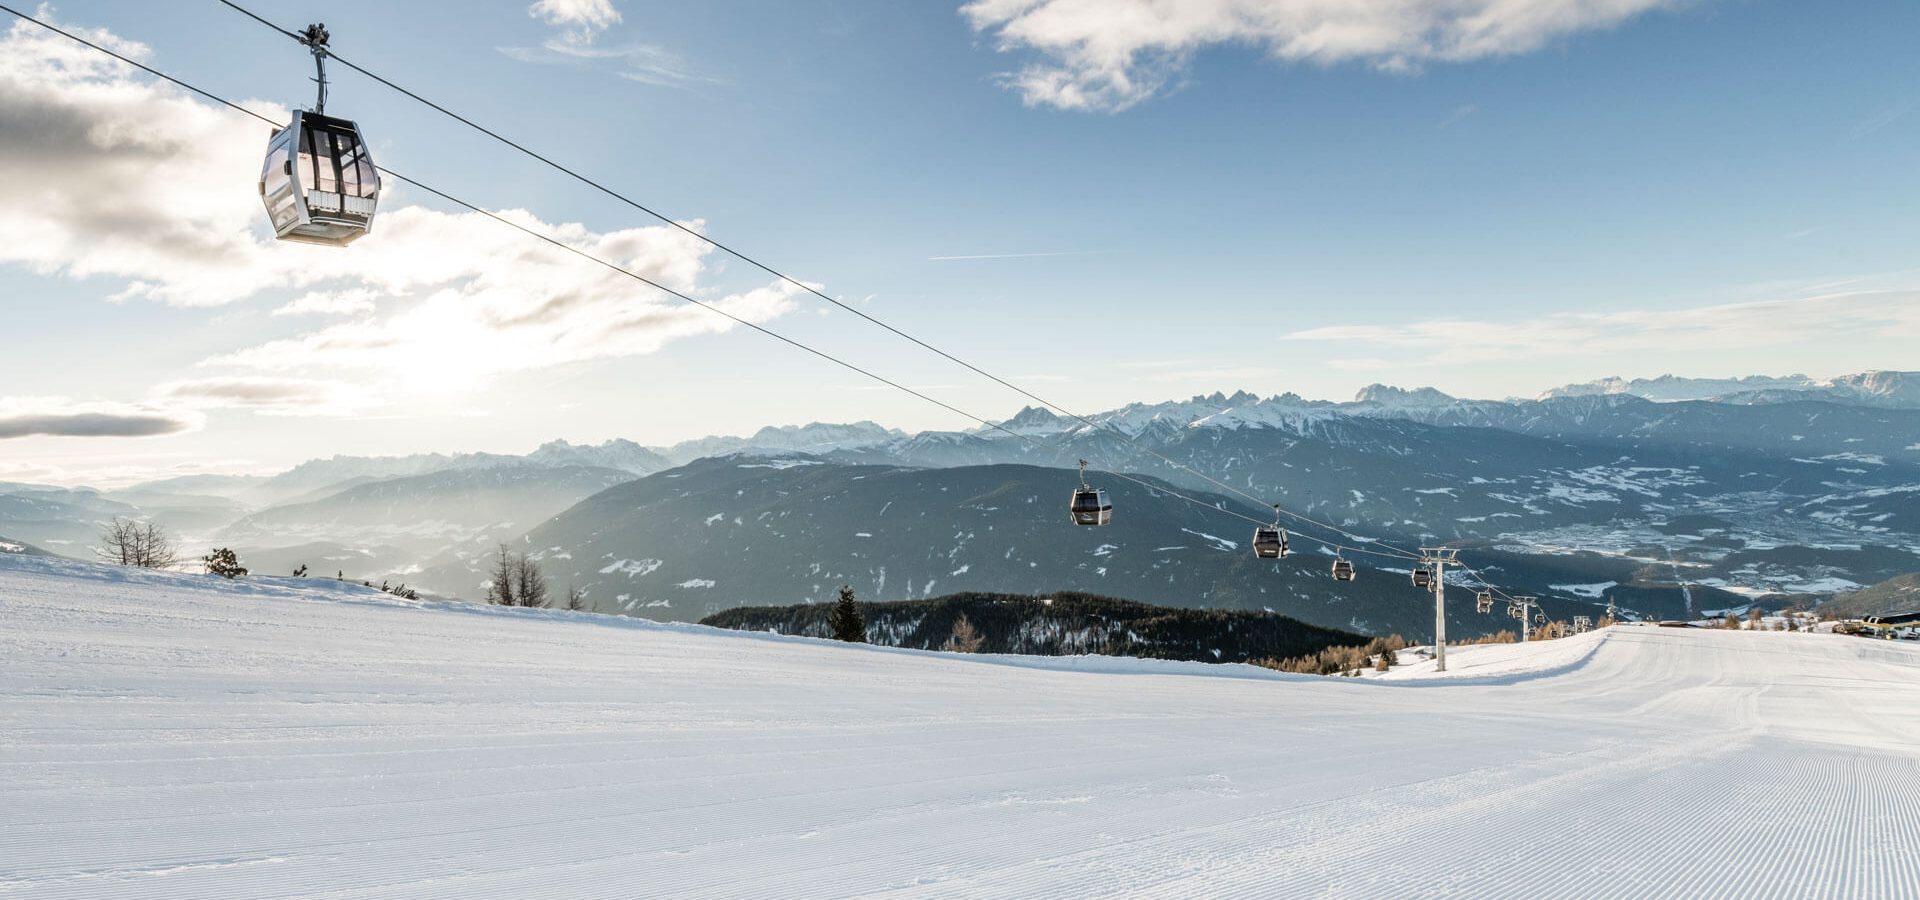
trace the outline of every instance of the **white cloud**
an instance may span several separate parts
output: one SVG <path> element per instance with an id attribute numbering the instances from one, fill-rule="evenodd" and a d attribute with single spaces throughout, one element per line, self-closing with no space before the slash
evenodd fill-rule
<path id="1" fill-rule="evenodd" d="M 253 230 L 261 213 L 254 186 L 269 130 L 256 121 L 135 79 L 130 68 L 29 24 L 17 21 L 0 39 L 0 151 L 0 260 L 72 277 L 106 276 L 136 279 L 122 296 L 155 298 L 178 306 L 226 303 L 289 280 Z M 147 56 L 147 49 L 104 32 L 76 29 L 85 37 L 138 59 Z"/>
<path id="2" fill-rule="evenodd" d="M 1437 319 L 1387 325 L 1355 325 L 1322 327 L 1287 334 L 1286 339 L 1417 349 L 1422 363 L 1459 363 L 1489 360 L 1702 351 L 1802 347 L 1817 341 L 1838 345 L 1853 339 L 1920 339 L 1920 291 L 1883 291 L 1728 304 L 1673 310 L 1639 309 L 1597 313 L 1559 313 L 1543 316 L 1497 320 Z"/>
<path id="3" fill-rule="evenodd" d="M 1118 111 L 1156 95 L 1184 71 L 1193 52 L 1218 44 L 1254 44 L 1276 60 L 1327 65 L 1359 61 L 1386 70 L 1408 70 L 1429 62 L 1455 62 L 1530 52 L 1558 38 L 1583 31 L 1612 27 L 1646 11 L 1676 5 L 1677 0 L 999 0 L 972 0 L 959 10 L 975 30 L 992 34 L 1001 51 L 1031 51 L 1041 58 L 1004 78 L 1029 104 L 1080 110 Z"/>
<path id="4" fill-rule="evenodd" d="M 174 434 L 195 429 L 203 422 L 197 414 L 123 403 L 79 402 L 64 397 L 0 397 L 0 439 L 40 436 L 73 437 L 147 437 Z"/>
<path id="5" fill-rule="evenodd" d="M 608 65 L 622 78 L 639 83 L 690 90 L 703 85 L 724 84 L 723 80 L 697 71 L 674 52 L 657 44 L 635 43 L 607 46 L 595 43 L 600 33 L 623 20 L 610 0 L 541 0 L 529 8 L 529 15 L 563 30 L 536 47 L 499 47 L 499 52 L 518 61 L 537 64 Z"/>
<path id="6" fill-rule="evenodd" d="M 672 51 L 654 44 L 630 43 L 613 47 L 599 46 L 568 33 L 547 41 L 537 47 L 500 47 L 499 52 L 517 61 L 538 64 L 588 65 L 607 64 L 622 78 L 644 84 L 690 90 L 705 85 L 719 85 L 727 83 L 722 79 L 699 72 Z"/>
<path id="7" fill-rule="evenodd" d="M 551 25 L 581 30 L 590 33 L 603 30 L 621 21 L 621 16 L 611 0 L 539 0 L 528 8 L 529 15 Z"/>
<path id="8" fill-rule="evenodd" d="M 299 315 L 359 315 L 375 311 L 375 293 L 364 288 L 330 292 L 310 292 L 274 310 L 272 314 L 278 316 Z"/>
<path id="9" fill-rule="evenodd" d="M 414 384 L 465 384 L 495 373 L 655 350 L 675 338 L 724 330 L 732 324 L 477 213 L 444 213 L 417 207 L 384 207 L 372 233 L 345 250 L 272 241 L 254 188 L 269 129 L 238 114 L 211 106 L 31 26 L 15 26 L 0 37 L 0 196 L 0 261 L 73 277 L 113 277 L 128 285 L 116 295 L 189 306 L 231 303 L 290 288 L 308 291 L 274 312 L 351 318 L 301 334 L 221 356 L 212 363 L 313 377 L 334 370 L 375 370 Z M 666 225 L 595 233 L 579 225 L 547 223 L 522 210 L 501 216 L 756 322 L 787 312 L 793 290 L 778 283 L 725 296 L 703 280 L 708 244 Z M 583 27 L 613 21 L 589 4 L 557 4 L 552 14 Z M 88 38 L 139 57 L 147 51 L 102 32 L 86 32 Z"/>
<path id="10" fill-rule="evenodd" d="M 369 251 L 356 262 L 360 278 L 390 296 L 419 296 L 382 316 L 367 316 L 211 359 L 207 364 L 276 371 L 355 369 L 377 371 L 420 387 L 443 388 L 468 385 L 495 374 L 594 359 L 652 352 L 673 338 L 728 330 L 732 322 L 481 217 L 407 208 L 383 216 L 384 240 L 356 245 Z M 688 295 L 702 292 L 703 260 L 712 247 L 679 229 L 661 226 L 597 233 L 578 225 L 549 225 L 520 210 L 502 214 L 518 223 Z M 789 311 L 797 289 L 779 281 L 760 288 L 707 301 L 745 320 L 761 322 Z M 450 245 L 466 248 L 458 258 L 437 257 L 430 251 Z"/>
<path id="11" fill-rule="evenodd" d="M 255 376 L 230 376 L 176 381 L 157 386 L 151 393 L 151 401 L 161 405 L 199 409 L 232 408 L 257 410 L 269 415 L 344 415 L 373 404 L 372 399 L 363 391 L 341 381 Z"/>

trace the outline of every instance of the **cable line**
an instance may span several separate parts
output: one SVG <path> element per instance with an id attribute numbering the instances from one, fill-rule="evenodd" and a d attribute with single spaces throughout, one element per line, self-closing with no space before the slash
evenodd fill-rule
<path id="1" fill-rule="evenodd" d="M 1251 494 L 1143 444 L 1117 428 L 1065 408 L 868 313 L 850 305 L 731 246 L 690 227 L 496 131 L 336 54 L 330 48 L 328 54 L 334 61 L 440 113 L 634 209 L 644 213 L 813 296 L 1073 420 L 1117 436 L 1137 452 L 1153 456 L 1165 464 L 1184 471 L 1220 489 L 1239 496 L 1259 507 L 1274 507 L 1279 513 L 1295 520 L 1317 525 L 1360 544 L 1384 547 L 1393 553 L 1370 550 L 1360 551 L 1414 560 L 1420 555 L 1372 537 L 1348 531 L 1336 525 L 1292 511 Z M 302 34 L 286 29 L 231 0 L 217 1 L 270 29 L 307 47 L 308 41 Z"/>

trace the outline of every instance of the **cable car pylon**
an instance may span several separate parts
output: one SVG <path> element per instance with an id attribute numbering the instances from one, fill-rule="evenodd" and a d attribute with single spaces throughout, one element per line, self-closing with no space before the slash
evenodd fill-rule
<path id="1" fill-rule="evenodd" d="M 1446 672 L 1445 593 L 1445 568 L 1449 565 L 1458 565 L 1457 550 L 1448 548 L 1424 548 L 1420 549 L 1421 558 L 1420 568 L 1415 570 L 1417 575 L 1424 570 L 1428 575 L 1428 586 L 1434 597 L 1435 619 L 1435 648 L 1436 672 Z"/>

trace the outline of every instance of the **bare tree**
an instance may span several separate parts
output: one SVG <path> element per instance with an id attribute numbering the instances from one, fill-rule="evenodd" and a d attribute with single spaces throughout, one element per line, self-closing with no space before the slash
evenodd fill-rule
<path id="1" fill-rule="evenodd" d="M 163 527 L 151 521 L 142 522 L 123 517 L 116 517 L 110 522 L 102 525 L 100 529 L 101 546 L 94 549 L 96 554 L 103 561 L 117 564 L 147 568 L 168 568 L 177 561 L 177 548 Z"/>
<path id="2" fill-rule="evenodd" d="M 513 552 L 508 544 L 500 543 L 488 581 L 486 599 L 489 604 L 535 608 L 546 608 L 549 604 L 549 588 L 539 563 L 523 554 Z M 584 603 L 584 591 L 579 596 Z M 573 599 L 570 592 L 569 604 Z"/>
<path id="3" fill-rule="evenodd" d="M 573 611 L 587 611 L 589 607 L 585 591 L 578 586 L 569 584 L 566 593 L 566 609 Z"/>
<path id="4" fill-rule="evenodd" d="M 531 608 L 544 608 L 548 606 L 548 587 L 538 562 L 520 554 L 515 561 L 516 605 Z"/>
<path id="5" fill-rule="evenodd" d="M 970 653 L 977 653 L 983 645 L 985 640 L 965 615 L 962 614 L 955 619 L 950 637 L 944 649 L 951 652 Z"/>
<path id="6" fill-rule="evenodd" d="M 507 544 L 503 542 L 499 544 L 493 568 L 490 574 L 486 598 L 488 603 L 506 606 L 515 606 L 517 597 L 516 558 Z"/>

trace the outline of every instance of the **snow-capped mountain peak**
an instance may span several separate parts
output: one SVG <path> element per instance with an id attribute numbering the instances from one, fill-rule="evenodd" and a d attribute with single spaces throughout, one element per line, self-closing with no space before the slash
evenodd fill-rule
<path id="1" fill-rule="evenodd" d="M 1356 394 L 1354 402 L 1358 403 L 1400 408 L 1428 408 L 1452 405 L 1458 402 L 1457 398 L 1431 387 L 1421 387 L 1410 390 L 1378 383 L 1365 386 Z"/>

